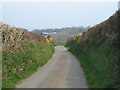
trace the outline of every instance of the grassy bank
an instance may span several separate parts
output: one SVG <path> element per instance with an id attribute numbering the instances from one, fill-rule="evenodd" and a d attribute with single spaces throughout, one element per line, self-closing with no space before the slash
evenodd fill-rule
<path id="1" fill-rule="evenodd" d="M 118 49 L 118 42 L 117 37 L 119 37 L 115 34 L 112 34 L 107 37 L 103 37 L 97 36 L 94 38 L 90 38 L 86 40 L 82 41 L 83 40 L 72 40 L 68 42 L 67 42 L 66 46 L 69 50 L 71 52 L 78 58 L 84 70 L 85 74 L 86 77 L 88 82 L 88 86 L 91 88 L 117 88 L 119 87 L 118 70 L 119 65 L 118 64 L 118 59 L 120 51 Z"/>
<path id="2" fill-rule="evenodd" d="M 2 75 L 3 77 L 2 78 L 3 88 L 11 88 L 16 87 L 14 86 L 22 80 L 29 76 L 39 68 L 37 67 L 40 67 L 44 65 L 52 56 L 54 51 L 54 49 L 53 45 L 51 45 L 45 42 L 40 42 L 34 41 L 36 42 L 29 43 L 27 42 L 26 44 L 22 45 L 22 47 L 18 49 L 15 53 L 11 53 L 11 51 L 9 50 L 3 51 L 2 56 L 2 61 L 3 65 L 2 72 L 3 70 Z"/>

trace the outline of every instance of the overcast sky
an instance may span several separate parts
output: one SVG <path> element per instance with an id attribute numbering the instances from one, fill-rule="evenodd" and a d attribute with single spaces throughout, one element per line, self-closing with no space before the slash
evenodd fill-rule
<path id="1" fill-rule="evenodd" d="M 29 30 L 37 29 L 54 28 L 58 28 L 76 26 L 87 26 L 91 25 L 92 26 L 97 24 L 105 20 L 115 13 L 115 12 L 118 8 L 118 3 L 116 2 L 4 2 L 6 3 L 2 3 L 2 20 L 3 22 L 11 25 L 14 26 L 28 29 Z"/>

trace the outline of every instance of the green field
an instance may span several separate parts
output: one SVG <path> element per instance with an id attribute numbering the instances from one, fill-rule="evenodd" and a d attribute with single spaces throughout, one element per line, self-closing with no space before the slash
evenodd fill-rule
<path id="1" fill-rule="evenodd" d="M 56 46 L 63 46 L 67 43 L 64 41 L 55 41 L 54 44 Z"/>

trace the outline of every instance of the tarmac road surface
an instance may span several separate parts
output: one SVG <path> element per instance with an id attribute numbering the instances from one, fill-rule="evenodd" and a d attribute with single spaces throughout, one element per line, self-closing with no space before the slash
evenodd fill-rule
<path id="1" fill-rule="evenodd" d="M 55 48 L 55 52 L 53 56 L 48 62 L 48 63 L 43 66 L 43 67 L 38 69 L 38 71 L 33 74 L 25 80 L 24 80 L 19 84 L 15 87 L 18 88 L 88 88 L 85 77 L 84 78 L 84 74 L 79 62 L 64 46 L 56 46 Z"/>

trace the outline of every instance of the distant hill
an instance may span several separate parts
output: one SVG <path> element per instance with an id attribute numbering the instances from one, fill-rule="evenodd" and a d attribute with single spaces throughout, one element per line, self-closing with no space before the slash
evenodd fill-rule
<path id="1" fill-rule="evenodd" d="M 74 35 L 78 34 L 87 30 L 91 27 L 90 26 L 86 27 L 81 26 L 79 27 L 67 27 L 59 29 L 58 28 L 52 29 L 40 29 L 42 30 L 36 29 L 31 32 L 33 32 L 39 34 L 49 33 L 47 34 L 51 35 L 52 39 L 55 40 L 62 41 L 66 41 L 66 40 Z"/>

